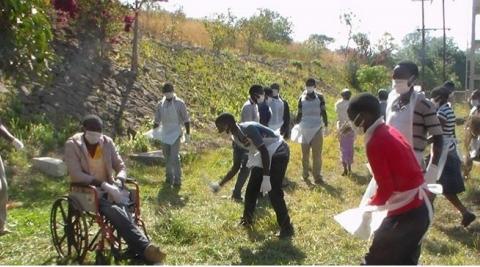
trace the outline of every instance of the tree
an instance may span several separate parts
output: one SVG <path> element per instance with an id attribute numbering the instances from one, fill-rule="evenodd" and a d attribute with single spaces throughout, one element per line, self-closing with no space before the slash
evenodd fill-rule
<path id="1" fill-rule="evenodd" d="M 149 3 L 153 5 L 159 2 L 168 2 L 168 0 L 135 0 L 134 4 L 132 8 L 134 12 L 134 28 L 132 46 L 132 52 L 131 69 L 132 73 L 137 74 L 138 70 L 138 45 L 140 37 L 139 36 L 139 13 L 141 9 L 144 4 Z"/>
<path id="2" fill-rule="evenodd" d="M 440 85 L 443 84 L 442 70 L 443 66 L 443 37 L 433 37 L 428 34 L 425 37 L 426 43 L 424 77 L 420 77 L 423 81 L 424 89 L 428 90 Z M 465 52 L 459 49 L 452 38 L 447 38 L 446 43 L 446 69 L 447 79 L 455 82 L 457 88 L 464 88 L 465 84 L 466 62 L 466 57 Z M 422 50 L 421 33 L 417 32 L 413 32 L 406 35 L 402 41 L 402 46 L 394 57 L 396 62 L 404 60 L 413 60 L 421 69 L 421 54 Z"/>
<path id="3" fill-rule="evenodd" d="M 45 1 L 39 0 L 21 1 L 23 0 L 1 0 L 0 5 L 0 71 L 6 75 L 21 79 L 23 78 L 43 76 L 43 72 L 49 69 L 48 63 L 53 57 L 53 52 L 49 44 L 53 38 L 51 23 L 47 15 L 48 7 Z"/>
<path id="4" fill-rule="evenodd" d="M 323 34 L 311 34 L 308 39 L 305 43 L 309 48 L 317 51 L 320 50 L 325 49 L 327 45 L 328 45 L 335 41 L 335 39 L 331 37 L 327 36 Z"/>
<path id="5" fill-rule="evenodd" d="M 259 21 L 253 18 L 242 18 L 237 22 L 237 27 L 244 40 L 248 56 L 252 52 L 257 42 L 261 37 L 261 30 L 260 28 Z"/>
<path id="6" fill-rule="evenodd" d="M 394 64 L 393 54 L 397 48 L 397 46 L 395 45 L 393 36 L 389 33 L 385 32 L 382 36 L 377 42 L 374 47 L 373 65 L 374 64 L 380 64 L 385 66 L 389 68 L 393 68 Z"/>
<path id="7" fill-rule="evenodd" d="M 363 59 L 369 61 L 370 58 L 372 54 L 371 45 L 371 43 L 369 39 L 367 34 L 363 33 L 357 33 L 352 36 L 352 38 L 355 43 L 357 47 L 356 50 L 359 55 L 363 57 Z"/>
<path id="8" fill-rule="evenodd" d="M 349 45 L 350 41 L 352 38 L 353 29 L 353 25 L 356 19 L 356 15 L 352 12 L 350 11 L 340 15 L 340 21 L 346 25 L 348 30 L 348 35 L 347 42 L 345 47 L 346 55 L 348 54 Z"/>
<path id="9" fill-rule="evenodd" d="M 378 89 L 384 88 L 390 85 L 391 78 L 390 74 L 390 70 L 385 67 L 380 65 L 374 66 L 363 65 L 357 70 L 356 75 L 360 88 L 364 91 L 368 91 L 375 94 Z"/>
<path id="10" fill-rule="evenodd" d="M 266 41 L 272 42 L 287 43 L 291 43 L 292 41 L 291 35 L 293 31 L 293 25 L 288 18 L 282 16 L 278 13 L 274 11 L 267 9 L 259 9 L 260 12 L 259 15 L 251 17 L 250 20 L 257 20 L 256 24 L 260 28 L 262 39 Z"/>
<path id="11" fill-rule="evenodd" d="M 213 19 L 207 19 L 204 21 L 204 25 L 209 35 L 213 50 L 217 53 L 223 49 L 228 46 L 232 46 L 235 44 L 236 36 L 236 17 L 228 10 L 227 14 L 215 14 Z"/>

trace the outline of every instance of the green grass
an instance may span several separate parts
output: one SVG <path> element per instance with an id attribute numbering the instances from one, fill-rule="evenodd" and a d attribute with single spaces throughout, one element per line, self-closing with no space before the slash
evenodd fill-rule
<path id="1" fill-rule="evenodd" d="M 278 229 L 273 211 L 267 199 L 259 202 L 254 230 L 248 231 L 237 226 L 243 209 L 242 205 L 228 199 L 233 182 L 214 195 L 207 187 L 208 182 L 217 179 L 227 171 L 231 163 L 231 150 L 228 145 L 218 149 L 207 150 L 195 156 L 189 156 L 184 166 L 184 184 L 179 192 L 164 185 L 164 169 L 160 166 L 145 166 L 135 162 L 128 162 L 130 174 L 138 179 L 141 185 L 142 210 L 151 238 L 168 252 L 167 264 L 354 264 L 358 264 L 368 248 L 370 242 L 353 239 L 332 220 L 335 214 L 357 205 L 368 181 L 361 138 L 357 138 L 354 168 L 356 175 L 349 177 L 341 177 L 341 164 L 339 164 L 337 140 L 331 135 L 326 138 L 324 146 L 324 175 L 328 185 L 323 187 L 309 186 L 301 178 L 301 152 L 298 144 L 290 144 L 292 153 L 287 175 L 291 184 L 286 190 L 286 201 L 297 233 L 291 241 L 280 241 L 273 235 Z M 48 178 L 26 167 L 22 167 L 9 174 L 10 200 L 23 202 L 24 206 L 9 210 L 9 226 L 15 233 L 0 237 L 0 264 L 19 265 L 56 264 L 56 258 L 49 231 L 49 214 L 52 202 L 67 192 L 67 178 L 61 179 Z M 443 197 L 439 197 L 435 203 L 436 208 L 435 221 L 424 243 L 421 262 L 428 265 L 463 265 L 480 264 L 478 252 L 480 225 L 477 221 L 467 230 L 459 226 L 460 216 Z M 461 197 L 478 213 L 479 178 L 467 181 L 468 192 Z M 477 167 L 474 178 L 480 176 Z M 190 147 L 185 147 L 185 151 L 192 151 Z M 26 159 L 12 157 L 18 161 Z M 211 134 L 212 139 L 219 137 Z"/>

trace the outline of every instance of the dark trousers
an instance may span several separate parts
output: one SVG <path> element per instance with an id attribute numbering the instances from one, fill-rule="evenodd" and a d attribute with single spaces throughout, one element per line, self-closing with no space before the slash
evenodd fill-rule
<path id="1" fill-rule="evenodd" d="M 112 203 L 104 198 L 100 198 L 100 211 L 108 220 L 118 232 L 121 237 L 125 240 L 129 248 L 137 254 L 143 256 L 144 251 L 150 242 L 145 235 L 141 229 L 135 224 L 131 215 L 125 206 Z"/>
<path id="2" fill-rule="evenodd" d="M 242 189 L 247 180 L 250 173 L 250 169 L 246 166 L 248 161 L 248 151 L 238 146 L 238 145 L 234 143 L 232 144 L 233 150 L 233 164 L 234 168 L 238 168 L 239 172 L 237 178 L 234 189 L 233 188 L 232 196 L 239 198 L 241 197 L 241 195 Z"/>
<path id="3" fill-rule="evenodd" d="M 281 229 L 288 229 L 292 227 L 291 224 L 290 219 L 284 198 L 284 193 L 282 189 L 282 182 L 284 178 L 289 160 L 290 154 L 288 145 L 284 142 L 274 154 L 271 161 L 270 174 L 270 179 L 272 190 L 268 193 L 271 204 L 276 214 L 277 221 Z M 263 178 L 263 168 L 254 167 L 251 172 L 250 179 L 249 179 L 245 195 L 245 203 L 243 219 L 248 222 L 252 222 L 258 196 Z"/>
<path id="4" fill-rule="evenodd" d="M 374 234 L 373 242 L 369 250 L 364 259 L 364 264 L 371 265 L 417 265 L 420 256 L 421 246 L 421 241 L 428 228 L 429 224 L 428 211 L 425 204 L 420 207 L 399 215 L 385 218 L 379 228 Z"/>

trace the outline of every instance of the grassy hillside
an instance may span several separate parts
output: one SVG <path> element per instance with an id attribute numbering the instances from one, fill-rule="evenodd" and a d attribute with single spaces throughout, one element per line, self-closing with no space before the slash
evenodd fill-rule
<path id="1" fill-rule="evenodd" d="M 290 144 L 292 153 L 287 175 L 291 183 L 285 190 L 287 203 L 297 234 L 291 241 L 279 241 L 273 236 L 277 229 L 274 214 L 267 199 L 259 201 L 254 230 L 249 231 L 237 226 L 242 212 L 242 205 L 228 199 L 233 183 L 228 184 L 218 195 L 211 193 L 207 186 L 208 182 L 217 179 L 229 169 L 231 152 L 227 144 L 222 148 L 193 155 L 184 161 L 184 186 L 178 191 L 164 185 L 164 169 L 160 166 L 146 166 L 129 161 L 128 166 L 133 177 L 137 177 L 142 187 L 142 212 L 152 239 L 163 246 L 168 253 L 167 264 L 346 264 L 358 264 L 369 246 L 369 242 L 353 239 L 335 223 L 332 217 L 339 212 L 357 205 L 369 179 L 364 165 L 365 159 L 361 138 L 356 139 L 354 173 L 352 177 L 340 177 L 341 169 L 338 158 L 338 145 L 334 135 L 326 137 L 324 148 L 324 175 L 328 184 L 324 186 L 315 186 L 305 183 L 301 177 L 301 152 L 298 144 Z M 22 206 L 10 210 L 9 225 L 15 233 L 0 237 L 0 264 L 52 264 L 56 262 L 48 228 L 49 210 L 54 199 L 66 193 L 68 180 L 48 178 L 28 168 L 23 156 L 15 156 L 15 162 L 18 167 L 9 176 L 11 200 L 24 202 Z M 467 229 L 459 226 L 460 216 L 442 196 L 435 203 L 436 210 L 435 221 L 424 242 L 421 263 L 427 265 L 479 265 L 480 224 L 477 220 Z M 468 190 L 461 198 L 479 215 L 478 202 L 479 168 L 475 167 L 474 178 L 466 183 Z M 220 142 L 220 135 L 209 135 L 212 140 Z M 462 135 L 462 129 L 458 128 L 458 133 Z M 191 146 L 185 150 L 193 151 Z"/>

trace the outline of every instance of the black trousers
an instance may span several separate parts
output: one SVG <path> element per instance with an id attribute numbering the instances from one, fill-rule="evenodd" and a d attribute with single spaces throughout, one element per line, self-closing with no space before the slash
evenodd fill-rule
<path id="1" fill-rule="evenodd" d="M 287 167 L 289 161 L 290 153 L 288 145 L 284 142 L 277 150 L 272 157 L 270 171 L 270 180 L 272 189 L 268 194 L 273 208 L 276 214 L 277 221 L 281 229 L 287 230 L 292 227 L 284 198 L 284 193 L 282 189 L 282 183 L 286 173 Z M 251 173 L 246 190 L 245 197 L 245 203 L 243 219 L 248 222 L 252 222 L 258 196 L 263 178 L 263 168 L 254 167 L 251 171 Z"/>
<path id="2" fill-rule="evenodd" d="M 421 241 L 429 226 L 428 210 L 425 203 L 420 207 L 399 215 L 385 218 L 379 228 L 374 234 L 373 242 L 369 250 L 364 259 L 364 264 L 371 265 L 417 265 L 420 256 L 421 246 Z"/>

